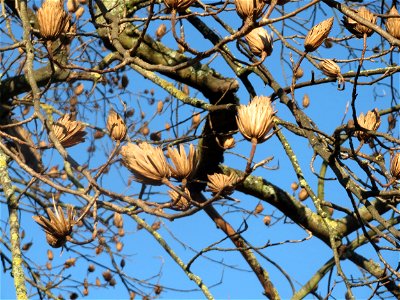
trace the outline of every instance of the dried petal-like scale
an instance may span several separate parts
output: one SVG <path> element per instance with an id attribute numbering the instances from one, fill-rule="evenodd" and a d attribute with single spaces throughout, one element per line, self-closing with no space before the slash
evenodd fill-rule
<path id="1" fill-rule="evenodd" d="M 126 126 L 120 115 L 113 110 L 110 110 L 107 120 L 107 130 L 108 130 L 111 137 L 116 141 L 120 141 L 124 140 L 125 136 L 126 136 L 127 130 Z"/>
<path id="2" fill-rule="evenodd" d="M 341 70 L 338 64 L 332 60 L 330 59 L 325 59 L 319 63 L 319 67 L 323 73 L 327 76 L 332 77 L 336 77 L 334 78 L 341 76 Z"/>
<path id="3" fill-rule="evenodd" d="M 322 44 L 329 34 L 332 27 L 334 18 L 332 17 L 328 19 L 327 19 L 316 25 L 308 32 L 304 42 L 305 51 L 308 52 L 312 52 L 314 51 Z"/>
<path id="4" fill-rule="evenodd" d="M 215 173 L 211 175 L 208 175 L 208 181 L 207 185 L 210 190 L 213 194 L 216 194 L 220 192 L 224 195 L 228 195 L 232 194 L 235 188 L 235 184 L 238 182 L 238 178 L 236 174 L 232 173 L 229 175 Z"/>
<path id="5" fill-rule="evenodd" d="M 196 0 L 164 0 L 166 7 L 172 10 L 180 11 L 184 11 L 190 7 Z"/>
<path id="6" fill-rule="evenodd" d="M 263 11 L 265 5 L 265 1 L 261 0 L 235 0 L 236 11 L 240 17 L 244 20 L 248 18 L 253 18 L 254 14 L 256 18 L 260 17 Z"/>
<path id="7" fill-rule="evenodd" d="M 393 178 L 394 178 L 397 180 L 399 180 L 400 178 L 400 152 L 399 152 L 392 156 L 391 161 L 390 168 L 390 172 Z"/>
<path id="8" fill-rule="evenodd" d="M 388 18 L 385 23 L 387 31 L 390 34 L 394 37 L 398 39 L 400 39 L 400 15 L 398 11 L 395 6 L 393 6 L 388 13 L 391 16 L 397 16 L 397 18 Z"/>
<path id="9" fill-rule="evenodd" d="M 190 202 L 183 196 L 176 191 L 174 190 L 169 190 L 168 193 L 171 199 L 174 203 L 174 205 L 173 207 L 180 210 L 187 210 L 190 206 Z M 190 198 L 190 193 L 188 189 L 186 187 L 183 192 L 185 194 Z"/>
<path id="10" fill-rule="evenodd" d="M 236 119 L 240 133 L 248 140 L 251 141 L 254 139 L 259 143 L 261 143 L 265 141 L 267 135 L 274 125 L 273 120 L 275 113 L 276 113 L 273 108 L 269 97 L 261 96 L 257 96 L 247 105 L 240 105 L 237 111 L 237 115 Z"/>
<path id="11" fill-rule="evenodd" d="M 380 117 L 377 109 L 375 108 L 374 110 L 370 111 L 369 110 L 365 116 L 362 112 L 360 115 L 357 119 L 358 124 L 363 128 L 370 131 L 376 131 L 379 127 L 381 123 Z M 369 134 L 365 132 L 360 131 L 356 131 L 355 134 L 359 140 L 366 141 L 370 138 Z"/>
<path id="12" fill-rule="evenodd" d="M 46 234 L 46 239 L 50 246 L 57 248 L 64 246 L 67 241 L 71 238 L 70 236 L 72 232 L 73 227 L 75 224 L 75 212 L 73 206 L 67 206 L 67 213 L 65 217 L 62 206 L 55 207 L 54 213 L 50 208 L 47 208 L 48 219 L 40 215 L 38 216 L 33 216 L 33 218 L 44 230 Z"/>
<path id="13" fill-rule="evenodd" d="M 129 143 L 121 148 L 121 154 L 123 163 L 133 174 L 136 180 L 142 183 L 154 185 L 161 185 L 165 179 L 168 179 L 171 175 L 170 168 L 160 147 L 154 147 L 144 141 L 138 145 L 131 143 Z"/>
<path id="14" fill-rule="evenodd" d="M 261 57 L 265 57 L 271 55 L 273 48 L 272 34 L 268 34 L 267 30 L 261 27 L 259 27 L 254 29 L 249 33 L 245 36 L 245 38 L 249 46 L 252 53 L 257 56 Z"/>
<path id="15" fill-rule="evenodd" d="M 343 24 L 346 28 L 348 30 L 357 37 L 362 38 L 365 33 L 368 37 L 372 35 L 374 31 L 368 27 L 359 23 L 356 21 L 346 16 L 343 19 Z M 362 6 L 357 10 L 354 12 L 360 17 L 371 23 L 376 24 L 376 16 L 373 15 L 366 7 Z"/>
<path id="16" fill-rule="evenodd" d="M 197 158 L 197 152 L 193 144 L 190 144 L 189 149 L 189 153 L 187 156 L 183 145 L 181 143 L 179 146 L 179 150 L 176 148 L 168 148 L 168 155 L 173 165 L 174 166 L 170 165 L 171 175 L 176 179 L 181 180 L 185 178 L 189 178 L 190 176 L 196 169 L 198 161 Z"/>
<path id="17" fill-rule="evenodd" d="M 77 121 L 72 121 L 70 115 L 66 114 L 53 124 L 52 127 L 55 135 L 64 148 L 70 147 L 85 141 L 85 135 L 88 134 L 84 131 L 85 127 L 83 124 Z"/>
<path id="18" fill-rule="evenodd" d="M 45 0 L 42 5 L 37 11 L 37 15 L 40 33 L 43 38 L 49 40 L 54 40 L 58 38 L 61 33 L 63 33 L 66 27 L 70 20 L 70 16 L 68 14 L 64 9 L 63 5 L 63 1 L 57 0 Z"/>

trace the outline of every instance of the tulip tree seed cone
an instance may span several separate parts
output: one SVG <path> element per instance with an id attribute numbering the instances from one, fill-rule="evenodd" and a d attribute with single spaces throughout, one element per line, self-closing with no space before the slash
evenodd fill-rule
<path id="1" fill-rule="evenodd" d="M 127 128 L 125 124 L 120 115 L 113 110 L 110 110 L 107 120 L 107 129 L 112 139 L 116 141 L 120 141 L 124 140 L 125 137 L 127 132 Z"/>
<path id="2" fill-rule="evenodd" d="M 332 17 L 330 18 L 325 20 L 311 28 L 311 29 L 307 34 L 304 43 L 305 51 L 308 52 L 312 52 L 314 51 L 322 44 L 329 34 L 332 27 L 334 18 Z"/>
<path id="3" fill-rule="evenodd" d="M 264 58 L 270 55 L 271 55 L 273 48 L 272 34 L 268 34 L 267 30 L 261 27 L 253 29 L 250 33 L 248 33 L 245 37 L 245 38 L 250 48 L 251 52 L 255 55 L 259 57 L 263 57 Z"/>
<path id="4" fill-rule="evenodd" d="M 393 155 L 391 159 L 390 172 L 393 178 L 394 178 L 397 180 L 399 180 L 400 178 L 400 152 L 399 152 L 394 155 Z"/>
<path id="5" fill-rule="evenodd" d="M 332 60 L 330 59 L 324 59 L 323 61 L 319 63 L 319 67 L 322 72 L 327 76 L 336 78 L 341 76 L 341 70 L 338 64 Z"/>
<path id="6" fill-rule="evenodd" d="M 353 34 L 358 38 L 362 38 L 365 33 L 368 37 L 372 35 L 374 31 L 368 27 L 354 20 L 349 17 L 345 16 L 343 19 L 343 24 L 346 28 L 349 31 Z M 366 7 L 362 6 L 358 9 L 358 10 L 354 11 L 358 16 L 373 24 L 376 24 L 376 16 L 373 15 Z"/>
<path id="7" fill-rule="evenodd" d="M 387 31 L 390 34 L 394 37 L 398 39 L 400 39 L 400 16 L 398 11 L 395 6 L 393 6 L 388 13 L 391 16 L 395 16 L 398 18 L 388 18 L 385 23 Z"/>
<path id="8" fill-rule="evenodd" d="M 64 9 L 63 5 L 63 1 L 57 0 L 45 0 L 40 8 L 38 9 L 37 14 L 39 29 L 40 34 L 44 39 L 52 41 L 57 39 L 60 35 L 60 34 L 64 32 L 66 27 L 70 20 L 70 16 L 68 14 Z"/>

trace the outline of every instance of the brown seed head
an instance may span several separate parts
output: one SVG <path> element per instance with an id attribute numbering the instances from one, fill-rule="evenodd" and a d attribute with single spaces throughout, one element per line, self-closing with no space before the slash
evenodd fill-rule
<path id="1" fill-rule="evenodd" d="M 229 136 L 225 136 L 217 137 L 217 141 L 221 148 L 225 149 L 225 150 L 234 148 L 236 144 L 235 141 L 234 137 L 231 135 L 227 135 Z"/>
<path id="2" fill-rule="evenodd" d="M 175 10 L 179 12 L 184 11 L 190 7 L 196 0 L 164 0 L 164 2 L 167 8 L 171 10 Z"/>
<path id="3" fill-rule="evenodd" d="M 267 226 L 269 226 L 271 222 L 271 216 L 268 215 L 263 218 L 263 223 Z"/>
<path id="4" fill-rule="evenodd" d="M 54 212 L 49 208 L 47 208 L 47 213 L 50 219 L 47 219 L 41 215 L 37 216 L 33 216 L 33 218 L 44 230 L 46 234 L 46 238 L 49 245 L 55 248 L 58 248 L 64 245 L 71 238 L 70 236 L 72 232 L 73 227 L 75 224 L 75 212 L 73 206 L 67 206 L 67 213 L 65 217 L 62 207 L 58 206 L 59 207 L 55 207 Z"/>
<path id="5" fill-rule="evenodd" d="M 142 183 L 154 185 L 161 185 L 164 179 L 168 179 L 171 175 L 171 171 L 161 148 L 159 147 L 154 147 L 144 141 L 138 145 L 129 143 L 121 148 L 122 159 L 124 164 L 133 174 L 136 180 Z"/>
<path id="6" fill-rule="evenodd" d="M 397 180 L 399 180 L 400 178 L 400 152 L 399 152 L 392 156 L 391 161 L 390 168 L 390 172 L 393 178 L 394 178 Z"/>
<path id="7" fill-rule="evenodd" d="M 385 23 L 387 31 L 390 34 L 394 37 L 398 39 L 400 39 L 400 16 L 398 11 L 395 6 L 393 6 L 388 13 L 388 15 L 393 16 L 397 16 L 397 18 L 388 18 Z"/>
<path id="8" fill-rule="evenodd" d="M 85 138 L 86 132 L 84 131 L 85 127 L 83 124 L 77 121 L 71 121 L 71 114 L 66 114 L 53 124 L 52 127 L 55 135 L 60 142 L 63 147 L 67 148 L 78 144 L 85 141 Z"/>
<path id="9" fill-rule="evenodd" d="M 240 133 L 248 140 L 251 141 L 253 139 L 257 140 L 257 143 L 261 143 L 265 141 L 268 133 L 272 128 L 274 124 L 273 119 L 276 112 L 273 108 L 269 97 L 261 96 L 257 96 L 247 105 L 240 105 L 237 111 L 237 115 L 236 119 Z"/>
<path id="10" fill-rule="evenodd" d="M 168 193 L 174 205 L 173 204 L 173 208 L 184 211 L 188 209 L 190 206 L 190 202 L 183 196 L 174 190 L 169 190 Z M 188 189 L 186 187 L 183 192 L 185 194 L 190 198 L 190 193 Z"/>
<path id="11" fill-rule="evenodd" d="M 310 103 L 310 98 L 308 94 L 304 94 L 302 101 L 302 106 L 305 108 L 309 107 Z"/>
<path id="12" fill-rule="evenodd" d="M 330 18 L 325 20 L 316 25 L 308 32 L 304 42 L 305 51 L 308 52 L 312 52 L 314 51 L 322 44 L 329 34 L 332 27 L 334 18 L 332 17 Z"/>
<path id="13" fill-rule="evenodd" d="M 309 195 L 306 189 L 302 188 L 299 193 L 298 196 L 299 200 L 302 201 L 306 200 L 307 199 Z"/>
<path id="14" fill-rule="evenodd" d="M 228 195 L 232 194 L 235 188 L 235 184 L 238 182 L 238 178 L 236 174 L 232 172 L 229 176 L 224 174 L 215 173 L 211 175 L 208 175 L 208 180 L 207 185 L 209 189 L 213 194 L 217 194 L 219 191 L 223 195 Z"/>
<path id="15" fill-rule="evenodd" d="M 114 213 L 113 224 L 118 228 L 122 228 L 123 226 L 123 219 L 121 214 L 117 212 Z"/>
<path id="16" fill-rule="evenodd" d="M 120 141 L 124 140 L 125 137 L 127 132 L 127 128 L 123 120 L 120 115 L 113 110 L 111 109 L 108 116 L 107 121 L 107 129 L 112 139 L 116 141 Z"/>
<path id="17" fill-rule="evenodd" d="M 326 76 L 331 77 L 337 78 L 337 77 L 341 76 L 341 70 L 338 64 L 332 60 L 330 59 L 325 59 L 319 63 L 319 67 L 320 69 Z"/>
<path id="18" fill-rule="evenodd" d="M 353 34 L 358 38 L 362 38 L 365 33 L 368 37 L 372 35 L 374 31 L 366 26 L 361 24 L 354 20 L 346 16 L 343 19 L 343 24 L 346 28 L 349 31 Z M 358 10 L 354 11 L 358 16 L 373 24 L 376 24 L 376 16 L 373 15 L 365 6 L 361 6 Z"/>
<path id="19" fill-rule="evenodd" d="M 245 36 L 245 38 L 249 46 L 252 53 L 257 56 L 264 58 L 270 55 L 271 55 L 273 48 L 272 34 L 268 34 L 267 30 L 261 27 L 259 27 L 254 29 L 249 33 Z"/>
<path id="20" fill-rule="evenodd" d="M 359 125 L 363 128 L 370 131 L 376 131 L 379 127 L 381 123 L 380 117 L 377 109 L 375 108 L 374 110 L 370 111 L 369 110 L 365 116 L 362 112 L 360 115 L 357 119 Z M 361 131 L 356 131 L 355 134 L 360 141 L 362 140 L 366 143 L 368 141 L 370 136 L 368 133 Z"/>
<path id="21" fill-rule="evenodd" d="M 37 11 L 37 15 L 40 33 L 43 38 L 47 40 L 56 40 L 65 29 L 70 20 L 70 16 L 68 14 L 64 9 L 63 4 L 65 2 L 58 0 L 45 0 L 42 5 Z"/>
<path id="22" fill-rule="evenodd" d="M 170 168 L 172 177 L 179 180 L 186 179 L 192 175 L 196 169 L 198 162 L 197 155 L 197 151 L 193 145 L 194 144 L 190 144 L 189 149 L 189 153 L 187 156 L 183 145 L 180 143 L 179 148 L 171 148 L 169 147 L 167 152 L 170 159 L 173 164 L 169 166 Z"/>
<path id="23" fill-rule="evenodd" d="M 265 4 L 266 3 L 262 0 L 235 0 L 236 11 L 240 17 L 244 20 L 248 18 L 253 18 L 254 14 L 256 18 L 260 17 L 263 11 Z"/>
<path id="24" fill-rule="evenodd" d="M 160 24 L 155 33 L 156 37 L 156 38 L 159 42 L 166 33 L 166 29 L 167 29 L 165 24 L 163 23 L 161 24 Z"/>

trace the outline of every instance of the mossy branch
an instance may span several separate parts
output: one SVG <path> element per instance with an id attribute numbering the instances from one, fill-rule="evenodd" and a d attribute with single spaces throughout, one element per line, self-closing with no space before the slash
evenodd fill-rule
<path id="1" fill-rule="evenodd" d="M 0 182 L 3 188 L 4 193 L 6 197 L 9 213 L 10 238 L 11 242 L 12 266 L 12 271 L 16 293 L 16 298 L 21 300 L 28 299 L 27 295 L 27 291 L 25 283 L 25 277 L 23 267 L 23 262 L 20 245 L 20 236 L 19 227 L 20 229 L 18 214 L 18 201 L 14 194 L 14 188 L 12 185 L 11 180 L 8 173 L 7 161 L 7 157 L 5 153 L 0 149 Z"/>

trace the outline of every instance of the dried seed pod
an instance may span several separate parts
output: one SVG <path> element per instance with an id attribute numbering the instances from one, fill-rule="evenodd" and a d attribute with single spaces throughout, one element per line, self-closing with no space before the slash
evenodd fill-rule
<path id="1" fill-rule="evenodd" d="M 161 222 L 159 221 L 155 221 L 151 226 L 152 229 L 156 231 L 159 229 L 160 229 L 161 225 Z"/>
<path id="2" fill-rule="evenodd" d="M 358 124 L 363 128 L 370 131 L 376 131 L 379 127 L 381 123 L 380 116 L 377 109 L 375 108 L 374 110 L 370 111 L 369 110 L 365 116 L 362 112 L 360 115 L 357 119 Z M 370 136 L 368 133 L 361 131 L 356 131 L 355 134 L 360 141 L 368 142 Z"/>
<path id="3" fill-rule="evenodd" d="M 225 136 L 217 137 L 217 141 L 220 147 L 226 150 L 234 148 L 236 144 L 235 141 L 234 137 L 231 135 L 227 136 Z"/>
<path id="4" fill-rule="evenodd" d="M 265 1 L 261 0 L 235 0 L 236 11 L 240 17 L 244 20 L 248 19 L 249 18 L 253 18 L 254 15 L 256 19 L 257 18 L 260 17 L 263 11 L 265 5 Z"/>
<path id="5" fill-rule="evenodd" d="M 263 59 L 268 56 L 271 55 L 273 48 L 273 42 L 272 40 L 273 34 L 269 34 L 264 28 L 260 27 L 254 29 L 249 33 L 245 36 L 245 38 L 249 46 L 252 53 L 257 56 L 261 57 L 261 59 Z M 250 2 L 252 1 L 247 1 Z"/>
<path id="6" fill-rule="evenodd" d="M 332 17 L 328 19 L 327 19 L 316 25 L 308 32 L 304 42 L 305 51 L 308 52 L 312 52 L 314 51 L 322 44 L 329 34 L 332 27 L 334 18 Z"/>
<path id="7" fill-rule="evenodd" d="M 208 179 L 207 185 L 209 189 L 214 195 L 220 192 L 223 195 L 228 195 L 232 194 L 235 188 L 236 183 L 238 182 L 238 178 L 236 174 L 232 172 L 229 176 L 224 174 L 215 173 L 211 175 L 207 175 Z"/>
<path id="8" fill-rule="evenodd" d="M 263 223 L 267 226 L 269 226 L 271 222 L 271 217 L 268 215 L 263 218 Z"/>
<path id="9" fill-rule="evenodd" d="M 169 167 L 171 171 L 171 176 L 178 180 L 182 181 L 184 179 L 188 179 L 196 170 L 198 162 L 198 155 L 196 150 L 193 144 L 190 143 L 188 156 L 186 153 L 184 146 L 180 143 L 179 148 L 175 148 L 169 147 L 167 151 L 169 157 L 172 163 Z"/>
<path id="10" fill-rule="evenodd" d="M 125 259 L 122 258 L 120 262 L 120 267 L 123 268 L 124 268 L 126 264 Z"/>
<path id="11" fill-rule="evenodd" d="M 308 94 L 304 94 L 302 101 L 302 105 L 304 109 L 305 108 L 309 107 L 310 103 L 310 99 Z"/>
<path id="12" fill-rule="evenodd" d="M 79 19 L 83 14 L 85 10 L 86 9 L 82 6 L 80 6 L 76 11 L 75 13 L 76 19 Z"/>
<path id="13" fill-rule="evenodd" d="M 75 224 L 75 212 L 73 206 L 67 206 L 67 213 L 65 217 L 62 206 L 55 207 L 54 212 L 49 208 L 47 208 L 47 213 L 50 219 L 47 219 L 41 215 L 37 216 L 33 216 L 33 218 L 44 230 L 46 234 L 46 239 L 50 246 L 57 248 L 64 246 L 67 241 L 71 238 L 72 229 Z"/>
<path id="14" fill-rule="evenodd" d="M 49 261 L 53 260 L 54 256 L 53 252 L 51 251 L 53 250 L 48 249 L 47 252 L 47 256 L 48 260 L 51 260 Z"/>
<path id="15" fill-rule="evenodd" d="M 88 288 L 84 288 L 82 292 L 83 296 L 88 296 L 89 293 Z"/>
<path id="16" fill-rule="evenodd" d="M 166 33 L 166 29 L 167 29 L 165 24 L 163 23 L 161 24 L 160 24 L 155 33 L 156 37 L 156 38 L 159 42 Z"/>
<path id="17" fill-rule="evenodd" d="M 299 79 L 303 77 L 304 73 L 303 69 L 300 67 L 299 67 L 294 75 L 296 78 L 297 79 Z"/>
<path id="18" fill-rule="evenodd" d="M 99 278 L 97 276 L 95 282 L 96 286 L 100 287 L 101 286 L 101 282 Z"/>
<path id="19" fill-rule="evenodd" d="M 28 251 L 31 247 L 33 244 L 32 242 L 28 242 L 28 243 L 23 244 L 21 248 L 23 251 Z"/>
<path id="20" fill-rule="evenodd" d="M 190 207 L 190 203 L 187 198 L 186 198 L 174 190 L 169 190 L 168 193 L 173 203 L 173 208 L 184 211 L 188 209 Z M 183 192 L 189 199 L 190 197 L 190 193 L 188 189 L 186 187 Z"/>
<path id="21" fill-rule="evenodd" d="M 398 11 L 395 6 L 393 6 L 388 13 L 389 16 L 396 16 L 396 18 L 388 18 L 386 21 L 385 25 L 388 33 L 394 37 L 398 39 L 400 39 L 400 15 Z"/>
<path id="22" fill-rule="evenodd" d="M 200 124 L 201 118 L 200 113 L 193 113 L 192 120 L 192 128 L 198 128 L 196 127 Z"/>
<path id="23" fill-rule="evenodd" d="M 158 285 L 155 285 L 154 288 L 154 292 L 156 295 L 160 295 L 161 294 L 163 289 L 162 286 Z"/>
<path id="24" fill-rule="evenodd" d="M 309 195 L 306 189 L 302 188 L 299 193 L 298 196 L 299 200 L 301 201 L 305 201 L 309 196 Z"/>
<path id="25" fill-rule="evenodd" d="M 147 136 L 148 135 L 150 131 L 146 123 L 141 127 L 140 132 L 143 136 Z"/>
<path id="26" fill-rule="evenodd" d="M 397 153 L 391 157 L 390 170 L 391 176 L 397 180 L 399 180 L 400 178 L 400 152 Z"/>
<path id="27" fill-rule="evenodd" d="M 82 94 L 84 90 L 84 85 L 81 83 L 80 83 L 75 87 L 74 92 L 74 94 L 77 95 L 77 96 Z"/>
<path id="28" fill-rule="evenodd" d="M 85 138 L 86 132 L 84 131 L 85 127 L 83 124 L 77 121 L 71 121 L 71 114 L 66 114 L 56 122 L 52 125 L 54 133 L 57 138 L 60 142 L 63 147 L 67 148 L 78 144 L 85 141 Z"/>
<path id="29" fill-rule="evenodd" d="M 151 141 L 155 141 L 156 142 L 161 141 L 162 137 L 161 132 L 152 132 L 150 135 L 150 139 Z"/>
<path id="30" fill-rule="evenodd" d="M 123 226 L 123 218 L 121 214 L 117 212 L 114 213 L 113 224 L 118 228 L 122 228 Z"/>
<path id="31" fill-rule="evenodd" d="M 118 235 L 121 237 L 125 235 L 125 232 L 123 228 L 118 228 Z"/>
<path id="32" fill-rule="evenodd" d="M 124 165 L 132 172 L 136 180 L 146 184 L 157 185 L 161 185 L 163 181 L 171 176 L 171 171 L 161 148 L 159 147 L 154 147 L 147 143 L 144 142 L 138 145 L 129 143 L 121 148 L 121 154 Z"/>
<path id="33" fill-rule="evenodd" d="M 297 182 L 293 182 L 291 185 L 291 189 L 294 191 L 295 191 L 299 188 L 299 184 Z"/>
<path id="34" fill-rule="evenodd" d="M 196 0 L 164 0 L 164 3 L 168 9 L 173 10 L 180 12 L 184 11 L 190 7 Z"/>
<path id="35" fill-rule="evenodd" d="M 120 141 L 124 140 L 125 137 L 127 132 L 127 128 L 125 124 L 120 115 L 113 110 L 111 109 L 108 116 L 107 121 L 107 129 L 112 139 L 116 141 Z"/>
<path id="36" fill-rule="evenodd" d="M 69 268 L 73 266 L 75 266 L 76 260 L 76 258 L 70 258 L 66 260 L 64 264 L 65 269 L 66 268 Z"/>
<path id="37" fill-rule="evenodd" d="M 163 101 L 159 100 L 161 101 L 158 101 L 157 106 L 157 113 L 160 114 L 162 113 L 163 108 L 164 104 Z"/>
<path id="38" fill-rule="evenodd" d="M 112 277 L 113 279 L 112 274 L 110 270 L 107 270 L 103 272 L 102 275 L 105 281 L 107 282 L 111 281 Z"/>
<path id="39" fill-rule="evenodd" d="M 119 241 L 116 243 L 116 249 L 118 252 L 122 251 L 123 247 L 123 243 Z"/>
<path id="40" fill-rule="evenodd" d="M 393 114 L 394 113 L 392 113 L 388 115 L 388 124 L 389 130 L 393 130 L 396 126 L 396 119 Z"/>
<path id="41" fill-rule="evenodd" d="M 362 38 L 365 33 L 368 37 L 372 35 L 374 31 L 368 27 L 357 22 L 349 17 L 345 16 L 343 19 L 343 24 L 346 28 L 349 31 L 353 34 L 358 38 Z M 376 24 L 376 16 L 373 15 L 365 6 L 361 6 L 358 10 L 354 11 L 358 16 L 373 24 Z"/>
<path id="42" fill-rule="evenodd" d="M 336 78 L 341 76 L 341 70 L 337 63 L 330 59 L 325 59 L 319 63 L 319 67 L 322 72 L 327 76 Z"/>
<path id="43" fill-rule="evenodd" d="M 64 9 L 63 4 L 65 2 L 58 0 L 45 0 L 40 8 L 38 9 L 37 14 L 40 35 L 45 39 L 50 41 L 56 40 L 65 29 L 67 24 L 70 22 L 70 17 Z"/>
<path id="44" fill-rule="evenodd" d="M 256 215 L 262 212 L 263 212 L 264 208 L 262 204 L 263 203 L 258 203 L 254 210 L 254 215 Z"/>
<path id="45" fill-rule="evenodd" d="M 49 260 L 47 263 L 46 261 L 46 267 L 48 270 L 52 270 L 52 264 Z"/>
<path id="46" fill-rule="evenodd" d="M 182 92 L 186 94 L 187 95 L 191 94 L 190 93 L 189 86 L 185 84 L 184 84 L 182 88 Z"/>
<path id="47" fill-rule="evenodd" d="M 94 272 L 95 270 L 95 266 L 92 264 L 91 263 L 88 267 L 88 272 Z"/>
<path id="48" fill-rule="evenodd" d="M 168 131 L 171 129 L 171 125 L 169 123 L 165 123 L 165 130 Z"/>
<path id="49" fill-rule="evenodd" d="M 262 143 L 268 138 L 267 135 L 272 128 L 274 124 L 273 120 L 276 112 L 272 105 L 269 97 L 261 96 L 257 96 L 247 105 L 240 105 L 237 110 L 237 114 L 236 119 L 239 130 L 246 139 L 250 141 L 256 140 L 257 143 Z"/>

